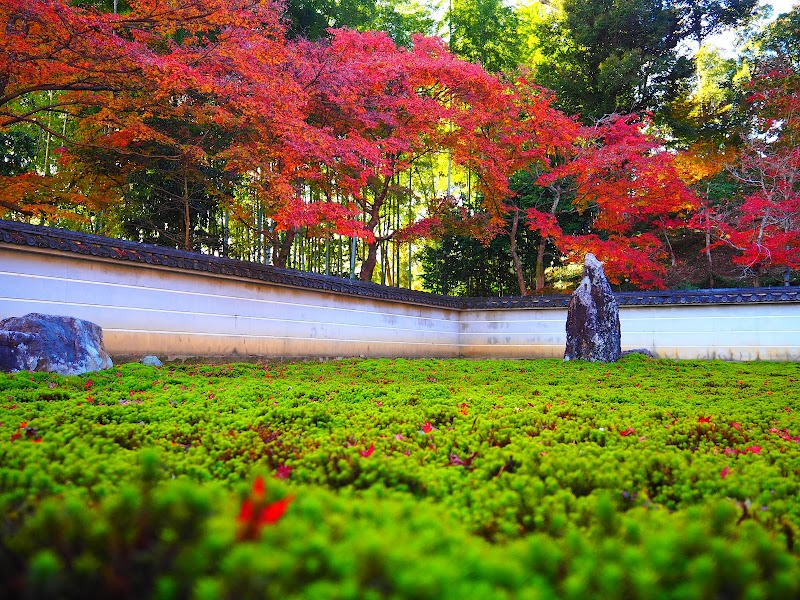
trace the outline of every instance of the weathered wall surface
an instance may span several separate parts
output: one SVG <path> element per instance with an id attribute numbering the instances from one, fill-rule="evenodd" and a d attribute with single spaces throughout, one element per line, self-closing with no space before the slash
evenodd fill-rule
<path id="1" fill-rule="evenodd" d="M 756 303 L 752 302 L 739 304 L 677 305 L 653 307 L 625 306 L 620 308 L 623 350 L 644 347 L 652 350 L 657 356 L 665 358 L 692 358 L 742 361 L 753 360 L 800 361 L 800 303 Z"/>
<path id="2" fill-rule="evenodd" d="M 358 356 L 506 358 L 563 357 L 566 339 L 565 328 L 568 298 L 456 299 L 301 273 L 63 231 L 0 221 L 0 318 L 38 312 L 71 316 L 96 322 L 103 328 L 107 350 L 114 356 L 223 357 L 228 360 L 249 357 L 331 357 Z M 645 348 L 663 358 L 746 360 L 800 360 L 800 288 L 793 289 L 682 293 L 667 292 L 618 294 L 623 350 Z"/>
<path id="3" fill-rule="evenodd" d="M 666 305 L 660 306 L 620 306 L 622 351 L 646 348 L 661 358 L 694 359 L 800 361 L 800 303 L 749 303 L 743 304 Z M 461 320 L 461 355 L 467 357 L 516 358 L 563 357 L 566 341 L 566 309 L 515 308 L 510 310 L 464 311 Z"/>
<path id="4" fill-rule="evenodd" d="M 320 357 L 353 356 L 458 356 L 459 335 L 458 311 L 272 285 L 204 274 L 174 272 L 163 268 L 0 248 L 0 318 L 34 312 L 67 315 L 93 321 L 103 328 L 106 348 L 113 355 L 155 355 L 177 357 L 206 356 L 243 356 Z"/>
<path id="5" fill-rule="evenodd" d="M 461 327 L 460 343 L 462 356 L 472 358 L 520 358 L 563 357 L 566 343 L 566 328 L 567 308 L 515 308 L 486 310 L 475 309 L 462 311 L 460 323 Z"/>

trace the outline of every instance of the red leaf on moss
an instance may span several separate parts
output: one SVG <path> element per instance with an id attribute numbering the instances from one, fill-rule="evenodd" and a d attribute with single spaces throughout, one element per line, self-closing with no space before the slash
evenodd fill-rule
<path id="1" fill-rule="evenodd" d="M 433 427 L 430 422 L 425 422 L 422 427 L 422 431 L 427 434 L 428 433 L 430 433 L 433 429 Z"/>
<path id="2" fill-rule="evenodd" d="M 254 482 L 252 491 L 252 495 L 259 499 L 263 498 L 265 491 L 265 483 L 263 477 L 259 476 L 254 480 Z"/>
<path id="3" fill-rule="evenodd" d="M 270 504 L 263 508 L 260 514 L 259 521 L 260 525 L 272 524 L 278 521 L 284 514 L 295 497 L 288 496 L 271 504 Z"/>
<path id="4" fill-rule="evenodd" d="M 466 463 L 459 457 L 455 453 L 451 453 L 449 458 L 450 460 L 450 465 L 457 466 L 462 466 Z"/>
<path id="5" fill-rule="evenodd" d="M 291 475 L 292 471 L 291 467 L 284 465 L 280 465 L 275 473 L 275 477 L 279 479 L 284 480 L 288 479 Z"/>
<path id="6" fill-rule="evenodd" d="M 243 503 L 238 516 L 237 521 L 241 523 L 247 523 L 252 520 L 253 510 L 253 503 L 250 499 L 246 499 Z"/>
<path id="7" fill-rule="evenodd" d="M 455 466 L 464 466 L 465 468 L 469 468 L 474 460 L 478 453 L 474 452 L 465 459 L 461 459 L 457 454 L 451 452 L 449 457 L 450 461 L 450 465 Z"/>
<path id="8" fill-rule="evenodd" d="M 726 466 L 720 473 L 720 477 L 723 479 L 725 479 L 726 478 L 730 471 L 729 467 Z"/>
<path id="9" fill-rule="evenodd" d="M 86 383 L 86 390 L 91 389 L 91 388 L 93 384 L 93 380 L 92 379 L 88 379 Z"/>
<path id="10" fill-rule="evenodd" d="M 619 432 L 621 436 L 622 436 L 626 437 L 635 433 L 635 429 L 633 427 L 629 427 L 625 430 Z"/>
<path id="11" fill-rule="evenodd" d="M 360 452 L 361 456 L 366 457 L 368 457 L 372 455 L 374 451 L 374 444 L 375 443 L 371 444 L 369 448 Z"/>
<path id="12" fill-rule="evenodd" d="M 12 442 L 17 440 L 20 439 L 21 435 L 19 431 L 18 431 L 11 436 L 11 440 Z"/>
<path id="13" fill-rule="evenodd" d="M 754 446 L 749 446 L 745 448 L 745 453 L 748 453 L 761 454 L 762 448 L 762 446 L 752 445 Z"/>
<path id="14" fill-rule="evenodd" d="M 239 540 L 254 540 L 258 538 L 264 525 L 275 523 L 282 517 L 289 505 L 293 501 L 293 497 L 288 496 L 282 499 L 265 505 L 265 483 L 263 477 L 259 476 L 254 481 L 253 488 L 249 496 L 242 504 L 237 520 L 240 525 Z"/>
<path id="15" fill-rule="evenodd" d="M 700 416 L 698 420 L 699 420 L 699 423 L 710 423 L 712 419 L 712 417 L 708 416 Z"/>
<path id="16" fill-rule="evenodd" d="M 738 431 L 741 431 L 741 425 L 737 422 L 733 422 L 732 425 L 732 427 Z"/>

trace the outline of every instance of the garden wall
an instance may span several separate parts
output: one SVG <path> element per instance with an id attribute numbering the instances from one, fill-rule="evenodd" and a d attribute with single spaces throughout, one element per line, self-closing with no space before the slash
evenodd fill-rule
<path id="1" fill-rule="evenodd" d="M 172 358 L 193 357 L 232 360 L 256 357 L 323 357 L 358 356 L 512 358 L 562 357 L 564 352 L 567 296 L 515 298 L 467 299 L 446 297 L 324 276 L 14 222 L 0 221 L 0 318 L 35 312 L 69 315 L 94 321 L 103 327 L 107 349 L 117 360 L 151 354 Z M 693 292 L 619 293 L 623 349 L 647 348 L 661 357 L 742 360 L 800 360 L 800 287 Z"/>

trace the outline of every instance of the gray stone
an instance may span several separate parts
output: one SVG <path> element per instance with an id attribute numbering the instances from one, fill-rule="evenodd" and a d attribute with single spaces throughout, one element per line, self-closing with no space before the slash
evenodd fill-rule
<path id="1" fill-rule="evenodd" d="M 21 317 L 12 317 L 0 321 L 0 371 L 9 372 L 24 370 L 53 372 L 65 375 L 75 375 L 113 367 L 113 363 L 104 346 L 102 329 L 97 324 L 71 317 L 31 313 Z"/>
<path id="2" fill-rule="evenodd" d="M 615 362 L 621 357 L 621 341 L 619 315 L 619 310 L 610 285 L 604 273 L 602 265 L 590 252 L 585 259 L 582 281 L 573 294 L 569 306 L 566 328 L 567 338 L 564 360 L 586 360 L 600 362 Z"/>
<path id="3" fill-rule="evenodd" d="M 151 355 L 147 355 L 141 361 L 141 365 L 159 367 L 164 366 L 162 362 L 157 356 Z"/>

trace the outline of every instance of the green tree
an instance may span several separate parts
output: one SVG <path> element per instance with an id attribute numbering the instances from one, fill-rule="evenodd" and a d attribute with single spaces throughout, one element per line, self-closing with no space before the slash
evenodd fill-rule
<path id="1" fill-rule="evenodd" d="M 11 129 L 0 133 L 0 176 L 11 176 L 20 174 L 30 170 L 36 159 L 36 138 L 27 131 L 22 128 L 18 129 Z"/>
<path id="2" fill-rule="evenodd" d="M 707 37 L 728 29 L 736 27 L 754 17 L 758 8 L 758 0 L 678 0 L 673 5 L 679 16 L 679 22 L 684 36 L 695 41 L 701 46 Z"/>
<path id="3" fill-rule="evenodd" d="M 538 44 L 536 68 L 538 82 L 556 91 L 563 109 L 588 121 L 613 113 L 627 113 L 648 110 L 660 115 L 666 105 L 690 89 L 695 70 L 690 59 L 682 53 L 683 43 L 693 40 L 701 42 L 709 35 L 737 25 L 751 18 L 755 14 L 756 0 L 691 1 L 667 3 L 657 0 L 565 0 L 535 26 L 533 36 Z"/>
<path id="4" fill-rule="evenodd" d="M 796 70 L 800 68 L 800 6 L 795 6 L 790 12 L 781 15 L 756 36 L 758 51 L 756 58 L 761 60 L 770 59 L 785 63 L 789 65 Z"/>
<path id="5" fill-rule="evenodd" d="M 411 35 L 415 33 L 430 35 L 434 32 L 435 24 L 431 8 L 415 0 L 288 0 L 286 7 L 286 14 L 288 21 L 287 37 L 314 40 L 326 37 L 330 28 L 347 28 L 359 31 L 377 30 L 387 32 L 397 44 L 408 47 L 411 43 Z"/>
<path id="6" fill-rule="evenodd" d="M 450 235 L 437 242 L 429 242 L 423 249 L 419 257 L 422 268 L 422 277 L 425 289 L 434 293 L 457 296 L 476 297 L 514 296 L 520 293 L 516 274 L 512 263 L 509 236 L 504 235 L 498 236 L 485 246 L 472 236 Z M 532 262 L 535 256 L 534 243 L 534 234 L 525 228 L 519 228 L 517 242 L 523 262 L 523 268 L 530 274 L 534 269 Z"/>
<path id="7" fill-rule="evenodd" d="M 448 14 L 450 34 L 450 50 L 470 62 L 478 63 L 491 72 L 511 71 L 520 63 L 522 56 L 522 47 L 518 31 L 519 17 L 512 7 L 504 5 L 501 0 L 452 0 Z"/>

